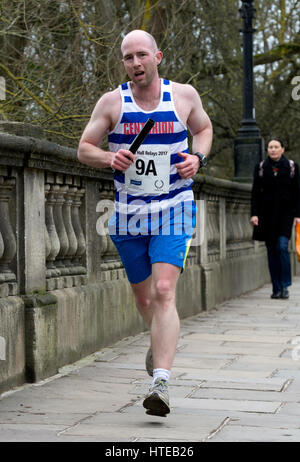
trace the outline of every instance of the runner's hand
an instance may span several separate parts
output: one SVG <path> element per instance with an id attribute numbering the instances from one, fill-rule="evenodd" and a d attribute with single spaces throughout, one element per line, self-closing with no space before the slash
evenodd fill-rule
<path id="1" fill-rule="evenodd" d="M 193 177 L 198 171 L 200 165 L 200 161 L 198 157 L 190 154 L 188 153 L 184 153 L 178 152 L 177 154 L 185 160 L 175 165 L 180 176 L 184 179 L 189 179 Z"/>
<path id="2" fill-rule="evenodd" d="M 113 169 L 118 170 L 123 172 L 127 170 L 135 161 L 136 157 L 133 153 L 128 150 L 122 149 L 120 149 L 120 150 L 116 152 L 112 159 L 111 166 Z"/>

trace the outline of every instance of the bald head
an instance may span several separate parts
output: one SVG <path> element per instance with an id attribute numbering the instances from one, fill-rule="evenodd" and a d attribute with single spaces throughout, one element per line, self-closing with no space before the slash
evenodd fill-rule
<path id="1" fill-rule="evenodd" d="M 121 50 L 123 54 L 123 52 L 124 46 L 129 42 L 133 41 L 136 42 L 144 41 L 146 40 L 155 53 L 156 51 L 157 53 L 158 49 L 157 44 L 153 36 L 147 32 L 143 30 L 134 30 L 130 32 L 129 32 L 124 38 L 121 45 Z"/>

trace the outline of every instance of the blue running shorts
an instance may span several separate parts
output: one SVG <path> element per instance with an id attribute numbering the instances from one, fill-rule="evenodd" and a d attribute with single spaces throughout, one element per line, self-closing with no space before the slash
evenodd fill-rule
<path id="1" fill-rule="evenodd" d="M 160 220 L 159 225 L 153 227 L 153 219 L 152 222 L 152 234 L 148 226 L 144 226 L 141 232 L 133 235 L 129 232 L 125 233 L 112 233 L 110 229 L 115 228 L 116 219 L 116 213 L 109 222 L 110 236 L 116 247 L 127 274 L 130 283 L 135 284 L 144 281 L 152 274 L 152 263 L 162 262 L 171 264 L 177 266 L 183 270 L 191 242 L 195 225 L 196 207 L 194 201 L 192 206 L 188 207 L 189 211 L 184 215 L 185 226 L 176 226 L 183 219 L 180 217 L 171 217 L 171 226 L 163 227 Z"/>

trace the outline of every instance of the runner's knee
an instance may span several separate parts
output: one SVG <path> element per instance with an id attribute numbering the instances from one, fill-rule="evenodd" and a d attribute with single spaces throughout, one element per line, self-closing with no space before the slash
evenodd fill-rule
<path id="1" fill-rule="evenodd" d="M 151 308 L 151 302 L 150 298 L 143 295 L 144 294 L 138 294 L 140 295 L 135 295 L 136 304 L 139 308 L 143 310 L 143 311 L 148 310 Z"/>
<path id="2" fill-rule="evenodd" d="M 161 302 L 168 301 L 174 298 L 174 293 L 172 284 L 170 280 L 166 279 L 160 279 L 156 281 L 155 281 L 153 285 L 153 298 Z"/>

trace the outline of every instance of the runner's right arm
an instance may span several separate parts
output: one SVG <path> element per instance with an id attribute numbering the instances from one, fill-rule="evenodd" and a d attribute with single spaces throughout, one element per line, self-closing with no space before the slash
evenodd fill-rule
<path id="1" fill-rule="evenodd" d="M 93 111 L 90 119 L 84 131 L 80 140 L 77 155 L 79 161 L 94 168 L 107 168 L 109 167 L 123 171 L 127 169 L 136 158 L 129 150 L 120 150 L 116 153 L 104 150 L 98 146 L 113 127 L 118 119 L 121 106 L 119 91 L 115 91 L 104 94 L 97 103 Z"/>

